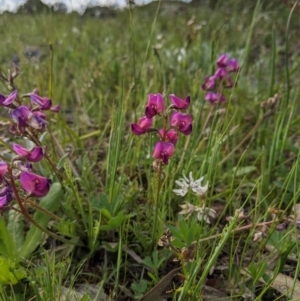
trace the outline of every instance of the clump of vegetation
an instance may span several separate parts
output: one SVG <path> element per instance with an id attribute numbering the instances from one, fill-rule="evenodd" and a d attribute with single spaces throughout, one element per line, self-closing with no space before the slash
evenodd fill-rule
<path id="1" fill-rule="evenodd" d="M 0 240 L 0 294 L 1 300 L 230 300 L 296 300 L 300 299 L 299 268 L 299 234 L 300 216 L 298 111 L 299 43 L 298 5 L 286 1 L 275 7 L 267 2 L 245 1 L 243 6 L 231 1 L 219 1 L 214 5 L 199 6 L 169 2 L 155 2 L 144 7 L 134 7 L 132 2 L 127 8 L 101 20 L 86 15 L 54 13 L 49 10 L 33 16 L 4 13 L 0 18 L 0 25 L 7 30 L 2 33 L 1 79 Z"/>

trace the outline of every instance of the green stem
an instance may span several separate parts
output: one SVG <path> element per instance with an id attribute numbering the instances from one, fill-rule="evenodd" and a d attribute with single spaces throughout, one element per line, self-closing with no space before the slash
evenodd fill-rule
<path id="1" fill-rule="evenodd" d="M 159 161 L 158 164 L 157 174 L 158 178 L 157 183 L 157 191 L 156 198 L 155 209 L 154 224 L 152 234 L 152 244 L 155 245 L 156 245 L 157 241 L 156 237 L 157 225 L 158 221 L 159 203 L 159 198 L 161 186 L 162 166 L 162 161 Z"/>
<path id="2" fill-rule="evenodd" d="M 54 219 L 58 221 L 61 221 L 62 219 L 53 213 L 40 206 L 32 201 L 28 199 L 26 199 L 25 202 L 29 204 L 33 207 L 39 210 L 40 211 L 41 211 L 48 215 Z"/>

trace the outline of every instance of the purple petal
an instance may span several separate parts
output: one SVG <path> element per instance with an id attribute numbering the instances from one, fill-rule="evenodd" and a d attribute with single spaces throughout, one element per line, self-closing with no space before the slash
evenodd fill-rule
<path id="1" fill-rule="evenodd" d="M 2 161 L 0 161 L 0 176 L 1 178 L 4 177 L 7 172 L 8 168 L 8 164 L 6 162 Z"/>
<path id="2" fill-rule="evenodd" d="M 166 142 L 170 142 L 174 145 L 176 145 L 176 144 L 178 140 L 178 134 L 175 130 L 171 129 L 167 132 L 166 137 Z"/>
<path id="3" fill-rule="evenodd" d="M 173 144 L 168 142 L 164 142 L 162 148 L 162 150 L 168 157 L 169 158 L 174 154 L 175 148 Z"/>
<path id="4" fill-rule="evenodd" d="M 144 129 L 137 124 L 136 123 L 132 123 L 131 126 L 132 133 L 135 135 L 141 135 L 146 133 L 148 131 Z"/>
<path id="5" fill-rule="evenodd" d="M 154 158 L 159 159 L 161 158 L 161 154 L 162 146 L 163 142 L 157 142 L 154 148 L 153 155 Z"/>
<path id="6" fill-rule="evenodd" d="M 145 114 L 147 118 L 151 118 L 160 113 L 164 111 L 164 102 L 163 97 L 162 95 L 158 93 L 159 94 L 149 94 L 148 97 L 148 101 L 146 107 L 146 114 Z"/>
<path id="7" fill-rule="evenodd" d="M 48 110 L 52 107 L 52 103 L 51 99 L 50 99 L 46 97 L 42 97 L 34 93 L 31 93 L 30 95 L 31 101 L 35 103 L 40 106 L 41 110 Z"/>
<path id="8" fill-rule="evenodd" d="M 52 112 L 59 112 L 61 108 L 60 107 L 59 105 L 56 105 L 54 106 L 50 109 Z"/>
<path id="9" fill-rule="evenodd" d="M 218 58 L 217 63 L 218 67 L 225 67 L 227 66 L 228 56 L 225 54 L 223 54 Z"/>
<path id="10" fill-rule="evenodd" d="M 28 172 L 22 172 L 20 176 L 20 182 L 23 189 L 28 192 L 31 193 L 35 191 L 35 178 L 32 173 Z"/>
<path id="11" fill-rule="evenodd" d="M 13 149 L 19 156 L 24 157 L 28 157 L 26 156 L 30 155 L 30 151 L 25 148 L 22 146 L 15 143 L 13 143 Z"/>
<path id="12" fill-rule="evenodd" d="M 38 95 L 34 93 L 31 93 L 30 96 L 31 101 L 36 104 L 40 106 L 43 106 L 44 105 L 44 101 L 43 98 Z"/>
<path id="13" fill-rule="evenodd" d="M 23 189 L 29 193 L 34 196 L 40 197 L 44 196 L 48 193 L 50 188 L 51 182 L 50 180 L 46 178 L 30 172 L 25 171 L 21 173 L 20 178 L 20 182 Z"/>
<path id="14" fill-rule="evenodd" d="M 170 129 L 170 131 L 169 129 L 165 135 L 165 140 L 163 141 L 168 142 L 169 142 L 173 144 L 173 145 L 177 145 L 176 144 L 178 140 L 178 135 L 177 131 L 173 130 L 175 129 Z M 159 132 L 161 137 L 164 137 L 164 129 L 160 129 Z"/>
<path id="15" fill-rule="evenodd" d="M 218 68 L 215 73 L 214 75 L 216 75 L 214 76 L 220 80 L 224 79 L 222 78 L 227 78 L 229 75 L 226 69 L 224 68 Z"/>
<path id="16" fill-rule="evenodd" d="M 202 86 L 202 90 L 206 91 L 213 90 L 215 86 L 215 84 L 216 76 L 207 76 L 205 79 L 205 81 L 203 85 Z"/>
<path id="17" fill-rule="evenodd" d="M 6 106 L 11 104 L 15 99 L 17 95 L 17 90 L 16 90 L 12 92 L 6 99 L 3 103 L 3 105 L 4 105 Z"/>
<path id="18" fill-rule="evenodd" d="M 171 126 L 176 127 L 178 127 L 180 124 L 180 117 L 181 113 L 177 112 L 175 112 L 171 115 L 171 119 L 170 122 Z"/>
<path id="19" fill-rule="evenodd" d="M 43 158 L 44 154 L 44 149 L 42 147 L 38 146 L 36 146 L 31 152 L 29 156 L 27 158 L 28 161 L 33 162 L 38 162 Z"/>
<path id="20" fill-rule="evenodd" d="M 140 118 L 138 122 L 138 125 L 142 128 L 146 130 L 150 128 L 151 127 L 153 122 L 152 118 L 148 118 L 145 116 L 144 116 Z"/>
<path id="21" fill-rule="evenodd" d="M 180 131 L 182 133 L 185 135 L 190 135 L 192 132 L 192 124 L 187 124 L 186 126 L 181 128 Z"/>
<path id="22" fill-rule="evenodd" d="M 3 208 L 7 203 L 7 196 L 5 195 L 3 196 L 1 196 L 0 199 L 0 208 Z"/>
<path id="23" fill-rule="evenodd" d="M 33 113 L 25 106 L 23 105 L 19 107 L 12 111 L 11 116 L 14 121 L 19 125 L 22 126 L 26 126 L 28 121 L 33 115 Z"/>
<path id="24" fill-rule="evenodd" d="M 237 59 L 232 59 L 228 60 L 227 64 L 227 68 L 228 72 L 238 72 L 240 68 L 239 64 L 238 63 Z"/>
<path id="25" fill-rule="evenodd" d="M 6 98 L 3 94 L 0 94 L 0 105 L 4 105 L 3 104 Z"/>
<path id="26" fill-rule="evenodd" d="M 206 100 L 213 104 L 214 103 L 224 102 L 226 100 L 224 96 L 222 94 L 213 92 L 208 92 L 205 97 L 205 101 Z"/>
<path id="27" fill-rule="evenodd" d="M 156 93 L 157 101 L 157 112 L 159 113 L 164 111 L 164 101 L 163 97 L 159 92 L 157 95 Z"/>
<path id="28" fill-rule="evenodd" d="M 177 109 L 185 109 L 189 107 L 190 103 L 190 96 L 188 96 L 183 100 L 173 94 L 171 94 L 170 97 L 173 104 L 176 108 Z"/>
<path id="29" fill-rule="evenodd" d="M 154 148 L 153 155 L 154 158 L 160 160 L 165 164 L 168 164 L 168 159 L 174 154 L 175 148 L 173 144 L 168 142 L 157 142 Z"/>
<path id="30" fill-rule="evenodd" d="M 146 106 L 145 114 L 148 119 L 150 119 L 154 117 L 157 113 L 156 110 L 151 108 L 152 107 Z"/>

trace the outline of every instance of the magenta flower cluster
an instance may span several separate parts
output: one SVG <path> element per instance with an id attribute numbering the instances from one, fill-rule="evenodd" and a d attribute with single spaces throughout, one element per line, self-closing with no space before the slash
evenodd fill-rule
<path id="1" fill-rule="evenodd" d="M 35 197 L 42 197 L 48 194 L 51 184 L 51 180 L 33 172 L 33 163 L 39 162 L 45 156 L 45 150 L 41 145 L 37 145 L 30 149 L 13 142 L 12 149 L 15 154 L 12 158 L 11 162 L 5 162 L 0 159 L 0 210 L 8 207 L 10 202 L 16 197 L 16 191 L 21 198 L 30 196 Z M 16 90 L 7 96 L 0 94 L 0 106 L 7 108 L 9 110 L 11 121 L 9 128 L 10 133 L 17 137 L 25 137 L 32 142 L 39 143 L 38 134 L 44 132 L 48 123 L 45 111 L 59 112 L 59 106 L 52 106 L 51 100 L 46 97 L 41 97 L 37 91 L 19 97 Z M 30 104 L 24 104 L 23 102 L 26 98 L 30 98 Z"/>
<path id="2" fill-rule="evenodd" d="M 27 105 L 22 104 L 20 98 L 19 100 L 17 91 L 12 92 L 8 97 L 0 93 L 0 106 L 2 106 L 11 109 L 11 117 L 14 122 L 10 129 L 11 133 L 16 134 L 22 135 L 26 132 L 26 128 L 31 128 L 40 131 L 44 130 L 47 124 L 46 116 L 45 111 L 49 110 L 53 112 L 57 112 L 61 109 L 58 105 L 52 106 L 52 101 L 48 98 L 39 96 L 38 90 L 35 90 L 31 93 L 23 95 L 22 100 L 27 97 L 30 97 L 31 103 Z"/>
<path id="3" fill-rule="evenodd" d="M 134 135 L 142 135 L 146 133 L 155 132 L 158 134 L 159 140 L 154 147 L 153 156 L 155 160 L 164 164 L 168 164 L 169 160 L 173 155 L 175 151 L 175 147 L 178 140 L 178 134 L 181 133 L 185 135 L 191 134 L 192 130 L 192 116 L 181 112 L 189 107 L 190 103 L 190 97 L 188 96 L 184 99 L 179 98 L 173 94 L 169 96 L 172 104 L 166 109 L 163 97 L 160 93 L 157 94 L 149 94 L 144 116 L 139 119 L 138 123 L 132 123 L 131 128 Z M 159 116 L 163 118 L 164 127 L 160 129 L 152 128 L 153 123 L 153 119 L 155 116 Z M 171 113 L 170 122 L 169 121 L 169 116 Z"/>
<path id="4" fill-rule="evenodd" d="M 214 75 L 206 77 L 204 82 L 202 86 L 202 89 L 207 92 L 205 99 L 206 100 L 213 104 L 223 102 L 226 100 L 224 95 L 222 93 L 223 88 L 233 88 L 234 84 L 230 74 L 235 73 L 239 71 L 240 67 L 236 59 L 230 59 L 226 54 L 222 54 L 217 61 L 217 69 Z"/>

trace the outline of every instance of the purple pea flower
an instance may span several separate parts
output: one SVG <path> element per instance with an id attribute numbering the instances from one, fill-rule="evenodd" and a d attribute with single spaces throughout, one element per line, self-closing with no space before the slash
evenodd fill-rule
<path id="1" fill-rule="evenodd" d="M 152 122 L 153 122 L 152 118 L 148 118 L 145 116 L 144 116 L 139 119 L 138 124 L 134 123 L 131 124 L 131 128 L 134 135 L 141 135 L 146 133 L 148 129 L 152 126 Z"/>
<path id="2" fill-rule="evenodd" d="M 33 111 L 33 121 L 30 125 L 35 128 L 38 129 L 44 129 L 45 127 L 48 123 L 45 119 L 46 119 L 46 115 L 43 112 L 39 111 Z"/>
<path id="3" fill-rule="evenodd" d="M 13 191 L 11 185 L 7 182 L 4 187 L 0 191 L 0 209 L 6 206 L 13 198 Z"/>
<path id="4" fill-rule="evenodd" d="M 240 67 L 237 60 L 235 59 L 231 59 L 227 61 L 227 65 L 226 68 L 228 72 L 238 72 L 240 68 Z"/>
<path id="5" fill-rule="evenodd" d="M 228 69 L 222 68 L 218 68 L 216 71 L 214 76 L 219 80 L 222 81 L 223 85 L 227 88 L 232 88 L 234 84 L 227 70 Z"/>
<path id="6" fill-rule="evenodd" d="M 42 114 L 44 113 L 38 111 L 32 112 L 27 106 L 21 105 L 21 106 L 12 111 L 11 116 L 12 118 L 19 127 L 25 127 L 28 125 L 36 129 L 40 129 L 44 128 L 47 123 L 44 119 L 46 114 Z"/>
<path id="7" fill-rule="evenodd" d="M 216 103 L 224 102 L 226 100 L 223 94 L 219 93 L 212 92 L 208 92 L 205 97 L 205 101 L 206 100 L 213 104 Z"/>
<path id="8" fill-rule="evenodd" d="M 39 106 L 41 110 L 50 110 L 52 106 L 52 100 L 46 97 L 42 97 L 35 93 L 30 93 L 30 97 L 31 101 Z"/>
<path id="9" fill-rule="evenodd" d="M 25 127 L 32 118 L 33 116 L 33 114 L 27 106 L 21 105 L 21 106 L 12 111 L 11 116 L 12 118 L 19 126 L 24 127 Z"/>
<path id="10" fill-rule="evenodd" d="M 154 148 L 153 155 L 154 158 L 158 160 L 160 160 L 165 164 L 167 165 L 168 163 L 169 158 L 174 154 L 175 148 L 173 144 L 169 142 L 157 142 Z"/>
<path id="11" fill-rule="evenodd" d="M 146 106 L 145 114 L 147 118 L 151 118 L 160 113 L 164 111 L 164 101 L 163 96 L 159 93 L 157 94 L 149 94 L 148 98 L 148 102 Z"/>
<path id="12" fill-rule="evenodd" d="M 2 94 L 0 94 L 0 105 L 5 106 L 9 106 L 15 99 L 17 95 L 17 90 L 13 91 L 10 95 L 6 97 Z"/>
<path id="13" fill-rule="evenodd" d="M 217 77 L 215 76 L 207 76 L 205 79 L 205 81 L 202 86 L 202 90 L 207 91 L 213 90 L 215 87 L 215 85 Z"/>
<path id="14" fill-rule="evenodd" d="M 26 158 L 29 162 L 38 162 L 42 159 L 44 155 L 44 151 L 42 147 L 38 146 L 34 147 L 31 151 L 28 150 L 22 146 L 14 143 L 13 145 L 13 149 L 18 155 L 18 156 Z"/>
<path id="15" fill-rule="evenodd" d="M 227 68 L 225 69 L 229 72 L 235 72 L 239 71 L 240 67 L 237 60 L 235 59 L 229 59 L 227 55 L 225 54 L 223 54 L 218 58 L 217 63 L 218 67 L 221 68 Z"/>
<path id="16" fill-rule="evenodd" d="M 48 194 L 51 184 L 51 180 L 45 177 L 26 171 L 21 173 L 20 178 L 20 182 L 23 189 L 28 192 L 31 196 L 42 197 Z"/>
<path id="17" fill-rule="evenodd" d="M 191 134 L 192 130 L 192 116 L 188 114 L 183 114 L 178 112 L 174 112 L 171 117 L 171 126 L 176 128 L 182 133 L 185 135 L 187 135 Z"/>
<path id="18" fill-rule="evenodd" d="M 218 67 L 225 68 L 223 67 L 227 67 L 228 58 L 227 54 L 223 54 L 217 59 L 217 63 Z"/>
<path id="19" fill-rule="evenodd" d="M 173 130 L 175 129 L 170 129 L 170 131 L 169 129 L 165 135 L 165 142 L 169 142 L 173 144 L 175 146 L 178 140 L 178 135 L 177 131 Z M 159 132 L 161 137 L 164 137 L 164 129 L 160 129 Z"/>
<path id="20" fill-rule="evenodd" d="M 3 181 L 4 177 L 7 172 L 8 168 L 8 164 L 6 162 L 2 161 L 0 161 L 0 185 Z"/>
<path id="21" fill-rule="evenodd" d="M 180 109 L 178 110 L 187 109 L 189 107 L 190 103 L 190 96 L 188 96 L 184 99 L 185 100 L 181 99 L 173 94 L 171 94 L 170 97 L 175 109 Z"/>

